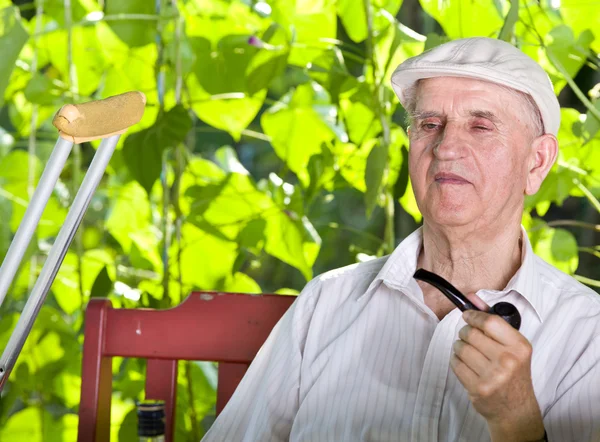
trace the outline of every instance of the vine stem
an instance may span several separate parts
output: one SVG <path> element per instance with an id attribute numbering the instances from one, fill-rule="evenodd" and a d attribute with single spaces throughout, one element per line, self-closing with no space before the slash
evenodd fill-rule
<path id="1" fill-rule="evenodd" d="M 177 273 L 179 292 L 179 302 L 182 302 L 184 295 L 183 289 L 182 268 L 182 228 L 184 217 L 179 205 L 180 195 L 180 186 L 183 174 L 186 166 L 185 161 L 186 151 L 184 143 L 175 147 L 175 176 L 173 186 L 173 192 L 172 196 L 176 215 L 175 224 L 175 231 L 177 246 Z M 183 23 L 183 18 L 179 12 L 176 0 L 171 0 L 171 4 L 177 15 L 175 27 L 175 100 L 177 104 L 181 104 L 181 95 L 183 83 L 181 49 L 181 42 Z M 195 406 L 194 397 L 192 366 L 193 361 L 185 361 L 185 374 L 187 382 L 190 418 L 191 422 L 191 439 L 195 441 L 200 439 L 200 429 L 198 423 L 198 414 Z M 195 142 L 195 130 L 190 130 L 187 140 L 193 150 Z"/>
<path id="2" fill-rule="evenodd" d="M 32 104 L 32 113 L 30 125 L 30 131 L 28 139 L 28 176 L 27 187 L 28 201 L 32 198 L 35 188 L 36 149 L 37 134 L 38 104 Z M 37 257 L 35 253 L 30 258 L 28 285 L 28 292 L 30 292 L 35 283 L 36 277 Z M 30 71 L 32 76 L 36 74 L 37 70 L 37 62 L 38 48 L 37 46 L 38 38 L 34 38 L 32 59 L 30 67 Z M 43 10 L 43 0 L 38 0 L 36 7 L 36 21 L 35 28 L 37 32 L 41 29 Z"/>
<path id="3" fill-rule="evenodd" d="M 600 288 L 600 280 L 597 280 L 580 275 L 574 274 L 574 278 L 583 283 L 591 286 L 598 287 Z"/>
<path id="4" fill-rule="evenodd" d="M 379 73 L 373 47 L 374 45 L 373 18 L 369 0 L 363 0 L 363 6 L 367 23 L 366 58 L 370 62 L 372 71 L 373 96 L 375 112 L 380 122 L 382 129 L 382 136 L 380 141 L 388 156 L 388 160 L 385 167 L 383 179 L 385 183 L 383 191 L 385 199 L 385 226 L 383 248 L 384 252 L 391 253 L 395 247 L 395 231 L 394 227 L 395 219 L 395 207 L 393 195 L 393 190 L 388 182 L 389 170 L 389 151 L 391 143 L 390 134 L 390 126 L 383 107 L 384 93 L 384 88 L 381 81 L 377 81 Z"/>
<path id="5" fill-rule="evenodd" d="M 163 278 L 162 282 L 163 292 L 163 307 L 171 306 L 170 287 L 169 289 L 170 277 L 169 252 L 171 241 L 171 223 L 169 207 L 168 162 L 168 153 L 165 149 L 162 156 L 160 180 L 162 189 L 162 224 L 161 228 L 163 241 L 162 259 L 163 263 Z M 159 119 L 164 111 L 165 79 L 165 72 L 163 64 L 164 50 L 164 43 L 162 37 L 163 26 L 159 18 L 157 23 L 157 31 L 156 38 L 157 50 L 156 71 L 157 91 L 159 106 Z M 163 0 L 155 0 L 155 13 L 159 17 L 163 8 Z"/>
<path id="6" fill-rule="evenodd" d="M 566 69 L 554 54 L 550 51 L 546 50 L 547 57 L 555 67 L 563 76 L 575 94 L 580 100 L 595 119 L 600 123 L 600 111 L 590 101 L 581 90 Z"/>
<path id="7" fill-rule="evenodd" d="M 68 88 L 72 97 L 78 97 L 79 94 L 76 67 L 73 61 L 73 38 L 72 33 L 73 25 L 71 0 L 64 0 L 63 4 L 64 8 L 64 13 L 65 25 L 67 32 L 67 56 L 68 78 Z M 83 315 L 85 306 L 85 296 L 83 284 L 83 232 L 85 224 L 84 219 L 75 233 L 74 244 L 77 261 L 77 279 L 80 296 L 80 310 Z M 81 150 L 80 144 L 74 144 L 72 149 L 73 153 L 71 192 L 72 197 L 74 198 L 81 182 L 81 169 L 82 165 Z"/>
<path id="8" fill-rule="evenodd" d="M 559 226 L 568 226 L 579 227 L 587 229 L 594 230 L 600 232 L 600 224 L 595 224 L 583 222 L 575 220 L 557 220 L 553 221 L 548 221 L 547 225 L 552 227 Z"/>
<path id="9" fill-rule="evenodd" d="M 33 103 L 29 138 L 28 141 L 28 184 L 27 189 L 29 202 L 31 201 L 35 188 L 36 145 L 37 137 L 38 105 Z M 28 287 L 28 292 L 31 292 L 31 288 L 35 283 L 36 277 L 37 257 L 34 252 L 30 260 Z M 37 0 L 36 11 L 36 23 L 35 28 L 37 32 L 41 29 L 42 17 L 44 9 L 43 0 Z M 34 42 L 33 55 L 31 65 L 32 78 L 37 72 L 38 39 L 34 37 Z M 45 434 L 44 406 L 43 399 L 37 403 L 42 434 Z M 35 356 L 35 352 L 31 352 L 33 365 L 37 365 L 37 361 Z"/>

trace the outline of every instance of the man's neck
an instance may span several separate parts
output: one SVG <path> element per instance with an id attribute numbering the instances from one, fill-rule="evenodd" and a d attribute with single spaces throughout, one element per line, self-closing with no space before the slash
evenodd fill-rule
<path id="1" fill-rule="evenodd" d="M 459 231 L 448 229 L 438 229 L 426 223 L 423 228 L 423 244 L 418 261 L 418 266 L 438 274 L 448 280 L 464 294 L 474 293 L 481 289 L 502 290 L 519 268 L 521 264 L 521 250 L 522 244 L 520 223 L 515 223 L 500 230 L 492 231 L 478 231 L 477 235 L 465 229 Z"/>

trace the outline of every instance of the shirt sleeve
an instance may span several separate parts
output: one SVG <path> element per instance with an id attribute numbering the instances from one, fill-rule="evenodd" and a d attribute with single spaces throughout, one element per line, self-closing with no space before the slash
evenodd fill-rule
<path id="1" fill-rule="evenodd" d="M 304 346 L 315 302 L 317 280 L 312 280 L 305 288 L 274 328 L 254 360 L 228 403 L 212 425 L 202 442 L 225 441 L 288 441 L 293 422 L 299 405 L 299 385 Z"/>
<path id="2" fill-rule="evenodd" d="M 600 336 L 596 336 L 563 381 L 560 395 L 544 416 L 544 422 L 549 441 L 574 442 L 581 442 L 586 441 L 593 442 L 600 441 Z"/>

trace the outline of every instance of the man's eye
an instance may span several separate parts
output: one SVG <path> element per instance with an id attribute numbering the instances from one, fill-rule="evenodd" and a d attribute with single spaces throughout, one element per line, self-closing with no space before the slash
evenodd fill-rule
<path id="1" fill-rule="evenodd" d="M 420 126 L 424 129 L 427 130 L 435 130 L 438 126 L 438 124 L 434 123 L 424 123 Z"/>
<path id="2" fill-rule="evenodd" d="M 482 131 L 487 131 L 492 130 L 489 127 L 481 125 L 477 125 L 473 127 L 476 129 Z"/>

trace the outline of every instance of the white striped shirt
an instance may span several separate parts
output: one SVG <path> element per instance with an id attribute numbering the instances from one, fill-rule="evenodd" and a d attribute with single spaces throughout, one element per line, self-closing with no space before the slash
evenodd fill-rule
<path id="1" fill-rule="evenodd" d="M 274 329 L 226 407 L 202 441 L 404 441 L 419 442 L 442 441 L 490 441 L 485 419 L 474 410 L 462 385 L 449 367 L 452 345 L 465 323 L 458 309 L 454 309 L 441 320 L 424 304 L 422 292 L 413 277 L 422 240 L 421 228 L 404 240 L 390 256 L 328 272 L 311 281 Z M 491 306 L 501 300 L 515 304 L 522 315 L 521 332 L 533 345 L 532 374 L 535 394 L 542 411 L 549 440 L 553 442 L 571 442 L 600 441 L 600 296 L 571 277 L 557 270 L 535 255 L 525 233 L 521 267 L 503 291 L 480 290 L 477 294 Z"/>

